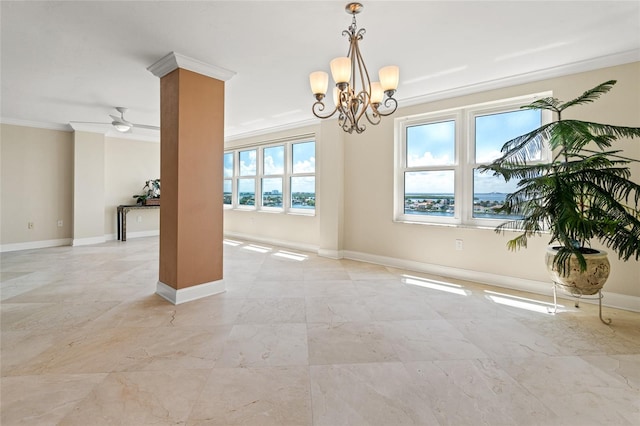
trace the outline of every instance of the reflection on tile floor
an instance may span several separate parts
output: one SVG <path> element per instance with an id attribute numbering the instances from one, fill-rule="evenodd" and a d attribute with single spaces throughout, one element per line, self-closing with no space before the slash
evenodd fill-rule
<path id="1" fill-rule="evenodd" d="M 158 238 L 145 238 L 81 247 L 60 247 L 1 254 L 1 375 L 0 424 L 8 425 L 292 425 L 640 425 L 640 314 L 605 308 L 614 323 L 609 327 L 599 322 L 596 306 L 583 303 L 578 310 L 567 300 L 558 315 L 547 314 L 549 298 L 347 260 L 337 261 L 302 252 L 241 242 L 225 245 L 225 293 L 174 307 L 154 294 L 158 268 Z"/>

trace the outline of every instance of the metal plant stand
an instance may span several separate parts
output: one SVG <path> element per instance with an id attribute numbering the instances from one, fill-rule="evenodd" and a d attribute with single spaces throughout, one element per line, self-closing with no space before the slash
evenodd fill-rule
<path id="1" fill-rule="evenodd" d="M 609 325 L 613 322 L 611 318 L 604 319 L 602 315 L 602 300 L 603 296 L 601 290 L 598 290 L 598 294 L 593 297 L 586 297 L 581 294 L 576 294 L 573 292 L 569 296 L 574 298 L 575 302 L 574 306 L 579 309 L 579 302 L 581 298 L 589 300 L 598 300 L 599 310 L 599 318 L 604 324 Z M 565 287 L 561 284 L 553 281 L 553 299 L 554 303 L 553 310 L 549 309 L 549 313 L 556 314 L 557 312 L 557 286 Z"/>

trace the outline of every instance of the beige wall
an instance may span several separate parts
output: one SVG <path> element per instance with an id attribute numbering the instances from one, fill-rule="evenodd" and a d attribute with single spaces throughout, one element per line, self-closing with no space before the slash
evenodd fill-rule
<path id="1" fill-rule="evenodd" d="M 316 215 L 312 216 L 244 210 L 224 210 L 224 227 L 226 235 L 250 236 L 257 239 L 271 240 L 275 242 L 285 242 L 302 247 L 319 248 L 319 213 L 322 196 L 328 192 L 323 190 L 323 194 L 317 193 Z M 319 126 L 308 127 L 274 133 L 264 136 L 259 136 L 232 141 L 225 144 L 225 149 L 233 149 L 252 144 L 274 142 L 280 140 L 299 136 L 319 133 Z M 321 164 L 324 160 L 329 161 L 331 151 L 322 151 L 321 141 L 316 139 L 316 164 Z M 316 178 L 317 192 L 323 178 L 321 170 L 316 170 Z"/>
<path id="2" fill-rule="evenodd" d="M 1 179 L 0 184 L 0 243 L 3 249 L 15 249 L 42 246 L 68 243 L 73 238 L 78 243 L 116 238 L 116 206 L 122 204 L 136 204 L 132 196 L 140 192 L 146 180 L 160 177 L 160 146 L 158 142 L 116 138 L 89 132 L 73 132 L 0 124 Z M 128 214 L 128 237 L 140 231 L 143 235 L 157 233 L 159 229 L 159 209 L 134 211 Z M 27 229 L 28 222 L 34 222 L 34 229 Z M 58 220 L 62 220 L 62 227 L 57 226 Z"/>
<path id="3" fill-rule="evenodd" d="M 64 239 L 70 239 L 72 235 L 73 142 L 72 133 L 68 132 L 1 124 L 0 131 L 1 182 L 0 187 L 0 245 Z M 28 222 L 34 222 L 34 229 L 28 229 Z M 63 227 L 57 227 L 58 219 L 63 221 Z"/>
<path id="4" fill-rule="evenodd" d="M 104 209 L 104 234 L 113 239 L 117 231 L 116 210 L 118 205 L 136 204 L 136 199 L 131 197 L 135 194 L 140 194 L 146 181 L 152 179 L 160 178 L 160 146 L 158 142 L 108 137 L 105 144 L 105 186 Z M 146 233 L 151 233 L 159 231 L 159 209 L 151 209 L 147 210 L 133 210 L 127 214 L 127 224 L 128 238 L 137 232 Z"/>
<path id="5" fill-rule="evenodd" d="M 388 119 L 376 127 L 371 127 L 361 135 L 347 135 L 345 139 L 345 250 L 361 253 L 443 266 L 544 282 L 548 282 L 543 260 L 547 239 L 543 237 L 532 240 L 528 249 L 510 253 L 505 246 L 506 240 L 514 234 L 497 235 L 490 229 L 481 229 L 393 223 L 394 129 L 392 120 Z M 394 116 L 399 117 L 485 102 L 551 90 L 554 96 L 564 100 L 570 100 L 590 88 L 609 79 L 618 79 L 618 84 L 598 102 L 576 108 L 574 114 L 582 118 L 607 123 L 634 126 L 640 126 L 640 62 L 631 65 L 620 66 L 465 96 L 400 109 Z M 640 296 L 640 265 L 639 261 L 620 262 L 613 255 L 611 276 L 606 288 L 608 292 Z M 640 140 L 619 143 L 629 157 L 640 158 Z M 456 238 L 464 241 L 464 251 L 456 251 L 454 245 Z M 640 183 L 640 170 L 634 165 L 634 179 Z"/>
<path id="6" fill-rule="evenodd" d="M 104 165 L 105 139 L 104 134 L 76 131 L 74 135 L 74 181 L 73 204 L 73 240 L 73 245 L 92 244 L 104 241 L 104 196 L 105 186 Z"/>
<path id="7" fill-rule="evenodd" d="M 528 249 L 515 252 L 508 251 L 504 244 L 514 234 L 498 235 L 489 229 L 393 223 L 394 118 L 551 90 L 559 99 L 571 99 L 585 90 L 609 79 L 617 79 L 619 83 L 596 103 L 575 108 L 575 114 L 581 118 L 613 124 L 640 126 L 640 62 L 588 72 L 402 108 L 378 126 L 370 126 L 362 135 L 349 135 L 336 130 L 337 122 L 324 120 L 316 125 L 228 142 L 224 147 L 230 149 L 251 143 L 265 142 L 311 133 L 316 134 L 317 152 L 317 216 L 301 216 L 270 213 L 224 210 L 225 232 L 267 241 L 286 242 L 303 247 L 316 248 L 328 255 L 341 252 L 442 266 L 475 273 L 496 275 L 543 283 L 548 282 L 543 260 L 547 240 L 544 236 L 532 240 Z M 6 244 L 71 237 L 72 201 L 73 133 L 2 125 L 1 154 L 2 158 L 1 243 Z M 159 168 L 159 145 L 148 142 L 106 138 L 104 149 L 104 194 L 100 221 L 104 234 L 115 234 L 115 205 L 130 202 L 147 179 L 157 176 Z M 613 255 L 611 277 L 605 288 L 606 292 L 640 297 L 640 261 L 619 262 Z M 129 231 L 157 229 L 156 217 L 144 218 L 141 224 L 135 221 L 137 213 L 129 218 Z M 640 158 L 640 140 L 619 143 L 629 157 Z M 633 165 L 632 172 L 635 180 L 640 182 L 640 165 Z M 464 251 L 455 251 L 455 239 L 463 239 Z M 28 216 L 35 222 L 34 231 L 27 230 Z M 65 225 L 61 230 L 56 227 L 57 218 L 63 219 Z"/>

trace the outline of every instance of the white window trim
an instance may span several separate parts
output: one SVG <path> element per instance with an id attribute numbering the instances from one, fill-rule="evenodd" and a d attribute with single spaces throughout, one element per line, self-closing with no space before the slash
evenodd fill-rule
<path id="1" fill-rule="evenodd" d="M 317 171 L 313 173 L 293 173 L 293 145 L 301 143 L 314 142 L 317 157 L 318 148 L 316 138 L 313 136 L 304 137 L 245 145 L 226 150 L 224 154 L 233 153 L 234 164 L 233 171 L 233 177 L 223 179 L 232 179 L 232 204 L 225 204 L 224 208 L 228 210 L 264 212 L 311 216 L 316 215 L 318 201 L 317 186 Z M 315 191 L 316 195 L 316 207 L 312 209 L 292 208 L 291 203 L 291 177 L 316 177 Z M 283 207 L 270 207 L 262 205 L 262 179 L 282 178 L 282 185 Z M 264 149 L 284 146 L 284 174 L 268 175 L 264 174 Z M 249 178 L 254 179 L 254 186 L 255 202 L 253 206 L 239 205 L 239 188 L 238 179 Z M 240 152 L 250 151 L 256 150 L 256 175 L 240 176 Z"/>
<path id="2" fill-rule="evenodd" d="M 234 156 L 237 160 L 234 165 L 234 179 L 236 192 L 234 192 L 235 196 L 233 198 L 233 207 L 240 210 L 255 211 L 258 207 L 258 195 L 257 191 L 260 167 L 259 163 L 260 159 L 260 152 L 259 147 L 245 147 L 235 151 Z M 239 192 L 239 181 L 242 179 L 254 179 L 254 205 L 241 205 L 239 202 L 240 193 Z M 247 152 L 256 150 L 256 170 L 254 175 L 240 175 L 240 154 L 243 152 Z"/>
<path id="3" fill-rule="evenodd" d="M 495 227 L 506 220 L 501 218 L 491 219 L 473 217 L 473 169 L 479 165 L 475 163 L 475 116 L 519 110 L 521 106 L 542 98 L 552 96 L 552 91 L 538 93 L 433 112 L 396 118 L 394 124 L 395 135 L 394 140 L 394 191 L 393 222 L 414 223 L 430 225 L 442 225 L 466 227 Z M 414 169 L 425 170 L 454 170 L 455 175 L 454 188 L 455 213 L 453 217 L 422 215 L 409 215 L 404 213 L 404 197 L 405 193 L 404 178 L 405 173 Z M 455 120 L 455 164 L 451 166 L 436 166 L 413 168 L 406 166 L 406 129 L 411 126 L 453 120 Z M 550 111 L 542 110 L 542 124 L 551 122 L 552 118 Z M 548 161 L 551 157 L 551 152 L 547 146 L 543 151 L 540 162 Z"/>
<path id="4" fill-rule="evenodd" d="M 317 159 L 318 146 L 315 139 L 302 139 L 290 142 L 288 149 L 287 149 L 292 159 L 286 163 L 288 173 L 286 181 L 288 191 L 287 192 L 288 197 L 286 201 L 289 213 L 297 215 L 315 216 L 316 212 L 318 200 L 317 181 L 317 167 L 315 173 L 301 172 L 294 173 L 293 168 L 293 145 L 310 142 L 314 142 L 315 155 Z M 315 199 L 316 204 L 313 209 L 308 209 L 296 208 L 291 205 L 291 199 L 292 195 L 291 190 L 291 180 L 295 177 L 314 177 Z"/>
<path id="5" fill-rule="evenodd" d="M 454 204 L 458 204 L 458 188 L 461 184 L 458 178 L 460 174 L 460 153 L 457 148 L 459 145 L 460 131 L 459 126 L 455 125 L 454 161 L 452 165 L 409 167 L 405 165 L 406 157 L 406 146 L 405 139 L 407 128 L 418 124 L 435 123 L 447 121 L 453 121 L 457 123 L 461 120 L 462 114 L 458 111 L 441 111 L 403 119 L 396 119 L 396 142 L 395 169 L 396 169 L 394 186 L 396 190 L 394 210 L 394 220 L 404 222 L 424 222 L 426 216 L 405 214 L 404 209 L 405 201 L 404 180 L 406 172 L 417 171 L 430 171 L 453 170 L 455 175 L 454 186 Z M 450 224 L 455 224 L 460 223 L 459 210 L 456 209 L 453 217 L 439 216 L 429 216 L 429 223 Z"/>
<path id="6" fill-rule="evenodd" d="M 259 162 L 258 167 L 258 177 L 255 185 L 260 189 L 259 196 L 259 202 L 256 198 L 256 206 L 259 211 L 278 213 L 285 211 L 287 207 L 285 196 L 288 193 L 286 183 L 287 169 L 287 165 L 290 155 L 287 143 L 282 142 L 278 143 L 270 144 L 258 147 L 258 158 Z M 263 205 L 263 190 L 262 179 L 279 178 L 282 180 L 282 207 L 271 207 Z M 264 150 L 276 147 L 283 147 L 283 173 L 270 175 L 265 174 L 264 169 Z"/>

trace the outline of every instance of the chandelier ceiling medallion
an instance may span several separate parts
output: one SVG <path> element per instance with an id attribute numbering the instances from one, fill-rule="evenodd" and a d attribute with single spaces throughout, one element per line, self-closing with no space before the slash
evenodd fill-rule
<path id="1" fill-rule="evenodd" d="M 345 132 L 352 133 L 355 129 L 356 133 L 362 133 L 366 128 L 365 124 L 360 122 L 363 115 L 372 126 L 379 124 L 383 116 L 391 115 L 396 111 L 398 104 L 393 97 L 399 83 L 399 68 L 394 65 L 382 67 L 379 71 L 379 82 L 371 82 L 368 71 L 364 63 L 358 43 L 362 40 L 365 33 L 365 28 L 357 29 L 356 16 L 363 8 L 362 4 L 354 2 L 346 5 L 345 11 L 352 15 L 352 24 L 342 34 L 349 37 L 350 44 L 347 56 L 333 59 L 330 63 L 331 74 L 337 86 L 333 90 L 334 110 L 323 114 L 326 106 L 323 102 L 328 86 L 328 74 L 323 71 L 317 71 L 310 74 L 310 81 L 311 89 L 316 99 L 311 110 L 316 117 L 323 119 L 329 118 L 338 113 L 339 124 Z M 381 104 L 385 107 L 386 111 L 380 111 Z"/>

